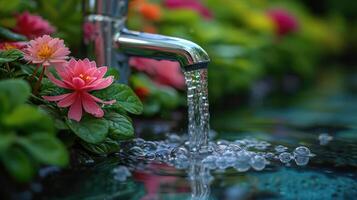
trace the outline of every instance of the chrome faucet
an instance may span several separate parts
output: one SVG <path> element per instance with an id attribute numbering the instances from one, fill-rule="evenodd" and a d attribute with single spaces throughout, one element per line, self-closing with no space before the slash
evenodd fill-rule
<path id="1" fill-rule="evenodd" d="M 98 65 L 118 68 L 120 72 L 120 82 L 127 83 L 130 71 L 128 64 L 128 56 L 135 56 L 146 57 L 161 60 L 171 60 L 179 62 L 183 71 L 188 71 L 202 68 L 206 68 L 210 60 L 206 52 L 198 45 L 190 41 L 174 37 L 170 37 L 156 34 L 152 34 L 126 30 L 125 23 L 127 18 L 128 6 L 128 0 L 83 0 L 84 20 L 83 30 L 85 35 L 85 48 L 87 56 L 95 59 Z"/>

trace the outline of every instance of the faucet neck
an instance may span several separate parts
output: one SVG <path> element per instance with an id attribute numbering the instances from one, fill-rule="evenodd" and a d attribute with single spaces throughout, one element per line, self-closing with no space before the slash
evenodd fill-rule
<path id="1" fill-rule="evenodd" d="M 83 24 L 84 44 L 85 46 L 84 53 L 87 57 L 96 61 L 98 65 L 116 68 L 120 71 L 120 77 L 119 81 L 123 83 L 127 83 L 130 72 L 128 65 L 128 58 L 125 54 L 119 53 L 115 51 L 113 39 L 114 35 L 124 29 L 128 10 L 128 0 L 83 0 L 83 7 L 84 20 Z"/>
<path id="2" fill-rule="evenodd" d="M 96 15 L 105 16 L 114 19 L 119 19 L 126 18 L 128 10 L 128 0 L 83 0 L 83 7 L 84 13 L 86 16 L 91 15 Z"/>

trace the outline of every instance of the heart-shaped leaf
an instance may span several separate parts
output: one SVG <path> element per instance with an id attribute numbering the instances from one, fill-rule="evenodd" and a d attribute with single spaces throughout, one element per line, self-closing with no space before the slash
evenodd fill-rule
<path id="1" fill-rule="evenodd" d="M 67 120 L 67 124 L 74 133 L 79 137 L 86 142 L 96 144 L 101 142 L 104 141 L 108 134 L 109 126 L 109 125 L 108 121 L 104 119 L 100 119 L 92 117 L 86 116 L 79 122 L 78 122 L 71 120 Z"/>
<path id="2" fill-rule="evenodd" d="M 111 138 L 119 140 L 132 138 L 134 135 L 134 129 L 131 122 L 124 116 L 120 114 L 116 113 L 109 113 L 105 115 L 105 117 L 109 123 L 109 135 Z"/>

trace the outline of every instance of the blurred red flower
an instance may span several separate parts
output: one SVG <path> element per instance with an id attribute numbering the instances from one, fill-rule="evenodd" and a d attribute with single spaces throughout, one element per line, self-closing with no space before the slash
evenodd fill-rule
<path id="1" fill-rule="evenodd" d="M 155 82 L 159 83 L 159 84 L 172 86 L 176 88 L 181 89 L 183 88 L 185 84 L 183 75 L 180 68 L 180 64 L 178 62 L 163 60 L 160 61 L 152 59 L 147 58 L 135 57 L 131 57 L 129 62 L 131 66 L 135 68 L 136 70 L 145 72 L 146 73 L 151 77 L 153 78 Z"/>
<path id="2" fill-rule="evenodd" d="M 18 33 L 24 35 L 30 39 L 35 39 L 33 38 L 39 37 L 43 35 L 49 35 L 55 32 L 55 28 L 49 24 L 49 22 L 44 19 L 40 16 L 36 15 L 33 15 L 26 11 L 16 16 L 16 26 L 13 30 Z"/>
<path id="3" fill-rule="evenodd" d="M 271 17 L 274 22 L 276 26 L 276 31 L 279 36 L 283 36 L 296 31 L 298 30 L 299 25 L 298 21 L 289 11 L 281 9 L 274 9 L 269 11 L 268 10 L 268 15 Z"/>
<path id="4" fill-rule="evenodd" d="M 0 50 L 7 50 L 16 49 L 20 50 L 24 49 L 27 45 L 27 43 L 25 42 L 0 42 Z"/>

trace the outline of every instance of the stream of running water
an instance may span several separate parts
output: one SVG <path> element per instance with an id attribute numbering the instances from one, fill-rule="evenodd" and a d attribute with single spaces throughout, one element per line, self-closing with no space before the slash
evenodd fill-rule
<path id="1" fill-rule="evenodd" d="M 207 75 L 207 69 L 201 69 L 199 70 L 189 71 L 184 73 L 187 87 L 187 94 L 188 116 L 188 124 L 189 146 L 191 152 L 196 152 L 203 148 L 207 147 L 208 143 L 208 136 L 210 128 L 209 125 L 209 111 Z"/>

